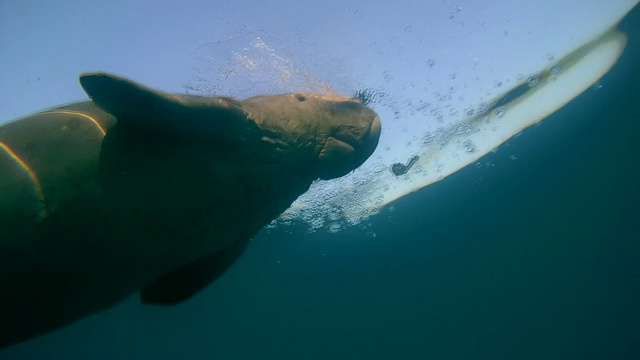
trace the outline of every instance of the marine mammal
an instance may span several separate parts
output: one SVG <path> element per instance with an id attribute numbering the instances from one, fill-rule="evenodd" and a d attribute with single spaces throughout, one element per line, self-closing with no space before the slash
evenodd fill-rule
<path id="1" fill-rule="evenodd" d="M 344 175 L 364 162 L 377 146 L 381 125 L 375 112 L 356 99 L 338 96 L 301 93 L 257 97 L 244 100 L 169 94 L 108 73 L 81 74 L 80 83 L 91 100 L 47 110 L 0 126 L 0 347 L 13 344 L 111 307 L 139 290 L 142 302 L 156 304 L 174 304 L 186 300 L 213 281 L 240 256 L 253 234 L 281 213 L 318 178 L 329 179 Z"/>

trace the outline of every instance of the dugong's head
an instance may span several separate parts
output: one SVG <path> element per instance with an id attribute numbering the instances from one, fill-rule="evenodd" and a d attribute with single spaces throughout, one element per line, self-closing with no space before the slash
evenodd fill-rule
<path id="1" fill-rule="evenodd" d="M 262 96 L 241 100 L 225 97 L 206 97 L 169 94 L 149 88 L 124 78 L 104 73 L 82 74 L 80 83 L 96 105 L 118 118 L 118 124 L 179 137 L 194 143 L 234 152 L 244 152 L 246 158 L 254 158 L 256 162 L 266 164 L 279 164 L 280 172 L 285 167 L 298 175 L 313 179 L 329 179 L 342 176 L 360 166 L 373 152 L 377 146 L 381 130 L 380 120 L 375 112 L 357 99 L 332 94 L 298 93 Z"/>
<path id="2" fill-rule="evenodd" d="M 378 143 L 381 130 L 381 125 L 378 115 L 358 99 L 332 94 L 326 95 L 311 93 L 292 93 L 280 95 L 261 96 L 243 100 L 242 104 L 256 124 L 263 130 L 263 141 L 270 142 L 277 146 L 284 157 L 295 157 L 308 152 L 314 159 L 312 169 L 314 178 L 330 179 L 342 176 L 360 166 L 374 151 Z"/>

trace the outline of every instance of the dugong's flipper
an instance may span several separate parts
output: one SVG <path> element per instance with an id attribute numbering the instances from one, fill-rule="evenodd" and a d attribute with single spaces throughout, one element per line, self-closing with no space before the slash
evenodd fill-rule
<path id="1" fill-rule="evenodd" d="M 140 291 L 140 299 L 142 303 L 161 305 L 174 305 L 187 300 L 214 281 L 226 271 L 244 251 L 251 239 L 248 238 L 243 241 L 239 241 L 216 253 L 199 259 L 169 273 L 162 276 Z"/>

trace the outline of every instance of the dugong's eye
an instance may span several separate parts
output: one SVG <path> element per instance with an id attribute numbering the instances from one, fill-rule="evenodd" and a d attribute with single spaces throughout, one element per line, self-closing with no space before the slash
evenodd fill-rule
<path id="1" fill-rule="evenodd" d="M 297 96 L 296 94 L 296 98 L 299 102 L 303 102 L 307 100 L 307 99 L 304 95 L 298 94 Z"/>

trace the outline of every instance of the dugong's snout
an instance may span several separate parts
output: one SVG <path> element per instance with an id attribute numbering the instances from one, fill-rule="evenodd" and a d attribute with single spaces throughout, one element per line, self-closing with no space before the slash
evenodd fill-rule
<path id="1" fill-rule="evenodd" d="M 355 149 L 356 153 L 355 160 L 355 168 L 359 167 L 363 163 L 371 156 L 377 147 L 381 131 L 381 124 L 378 115 L 374 113 L 374 115 L 370 122 L 369 128 L 359 145 L 356 145 Z"/>
<path id="2" fill-rule="evenodd" d="M 381 127 L 379 116 L 359 99 L 335 94 L 319 94 L 302 92 L 279 95 L 261 96 L 243 100 L 242 104 L 249 116 L 262 130 L 261 139 L 265 140 L 279 148 L 279 154 L 287 154 L 281 158 L 304 158 L 303 162 L 308 168 L 307 174 L 314 179 L 331 179 L 343 176 L 363 164 L 376 149 L 380 135 Z"/>
<path id="3" fill-rule="evenodd" d="M 322 149 L 319 154 L 318 161 L 321 167 L 321 171 L 320 178 L 325 180 L 343 176 L 363 164 L 374 152 L 378 144 L 381 131 L 381 125 L 379 117 L 373 110 L 364 105 L 358 103 L 356 106 L 357 111 L 349 113 L 339 117 L 340 121 L 336 123 L 331 133 L 327 138 Z M 351 108 L 355 104 L 350 104 Z"/>
<path id="4" fill-rule="evenodd" d="M 363 152 L 363 157 L 362 161 L 360 165 L 367 159 L 371 156 L 377 147 L 379 140 L 381 132 L 381 123 L 378 115 L 376 113 L 370 125 L 367 142 L 368 145 Z"/>

